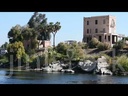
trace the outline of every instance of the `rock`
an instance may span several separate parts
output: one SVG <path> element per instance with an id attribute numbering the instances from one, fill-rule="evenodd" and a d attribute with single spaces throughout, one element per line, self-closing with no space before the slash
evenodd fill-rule
<path id="1" fill-rule="evenodd" d="M 78 64 L 81 69 L 86 72 L 90 72 L 94 70 L 96 67 L 96 62 L 93 62 L 89 60 L 84 61 L 86 62 L 79 62 L 79 64 Z"/>
<path id="2" fill-rule="evenodd" d="M 112 75 L 112 72 L 106 68 L 101 68 L 100 71 L 101 69 L 101 74 L 106 75 Z"/>
<path id="3" fill-rule="evenodd" d="M 58 71 L 62 70 L 62 68 L 60 64 L 58 63 L 51 63 L 53 64 L 49 64 L 49 66 L 45 67 L 42 68 L 42 71 L 49 72 L 60 72 Z"/>
<path id="4" fill-rule="evenodd" d="M 48 65 L 47 67 L 42 68 L 42 71 L 47 72 L 52 72 L 52 67 L 51 69 Z"/>
<path id="5" fill-rule="evenodd" d="M 109 66 L 108 62 L 107 64 L 107 59 L 103 56 L 100 57 L 102 58 L 98 58 L 97 61 L 97 69 L 95 70 L 96 72 L 97 73 L 109 75 L 112 75 L 112 72 L 108 69 L 107 69 Z"/>
<path id="6" fill-rule="evenodd" d="M 128 40 L 127 41 L 126 39 L 125 44 L 128 45 Z"/>
<path id="7" fill-rule="evenodd" d="M 62 69 L 61 72 L 70 73 L 75 73 L 75 71 L 71 69 Z"/>

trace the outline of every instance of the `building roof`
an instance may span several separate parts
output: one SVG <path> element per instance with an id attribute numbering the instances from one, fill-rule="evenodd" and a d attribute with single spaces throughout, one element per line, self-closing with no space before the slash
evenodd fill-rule
<path id="1" fill-rule="evenodd" d="M 116 17 L 115 16 L 109 15 L 103 15 L 99 16 L 95 16 L 85 17 L 83 18 L 93 18 L 104 17 L 110 17 L 108 16 L 112 17 Z"/>

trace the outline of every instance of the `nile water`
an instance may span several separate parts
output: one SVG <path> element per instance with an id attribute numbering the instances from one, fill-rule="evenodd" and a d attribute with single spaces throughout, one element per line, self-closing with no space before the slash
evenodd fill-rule
<path id="1" fill-rule="evenodd" d="M 117 76 L 103 75 L 99 75 L 78 73 L 70 74 L 72 73 L 58 73 L 60 72 L 52 73 L 39 72 L 23 71 L 14 71 L 12 74 L 11 72 L 4 69 L 0 69 L 0 84 L 128 84 L 128 76 Z"/>

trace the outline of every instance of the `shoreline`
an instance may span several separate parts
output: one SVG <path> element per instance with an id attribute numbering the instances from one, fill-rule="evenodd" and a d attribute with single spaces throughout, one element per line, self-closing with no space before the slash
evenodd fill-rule
<path id="1" fill-rule="evenodd" d="M 62 72 L 45 72 L 42 70 L 28 69 L 20 69 L 19 71 L 19 69 L 15 67 L 16 68 L 11 69 L 7 68 L 0 68 L 0 70 L 12 71 L 15 72 L 15 71 L 18 72 L 38 72 L 51 73 L 64 73 Z M 119 72 L 121 73 L 110 75 L 113 76 L 128 76 L 128 72 Z M 73 74 L 81 73 L 82 74 L 90 74 L 97 75 L 101 75 L 103 74 L 98 74 L 85 72 L 74 72 Z M 72 74 L 72 73 L 71 72 L 71 74 Z M 105 74 L 104 73 L 104 75 L 105 75 Z"/>

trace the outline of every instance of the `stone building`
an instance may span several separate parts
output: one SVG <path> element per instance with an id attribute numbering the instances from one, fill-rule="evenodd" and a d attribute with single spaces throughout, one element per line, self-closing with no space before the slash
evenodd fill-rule
<path id="1" fill-rule="evenodd" d="M 83 36 L 83 42 L 84 42 L 88 43 L 91 39 L 95 37 L 96 38 L 101 42 L 107 42 L 109 43 L 111 47 L 118 41 L 118 37 L 122 37 L 122 35 L 117 34 L 116 31 L 116 17 L 114 16 L 107 15 L 105 16 L 98 16 L 88 17 L 84 17 Z"/>

